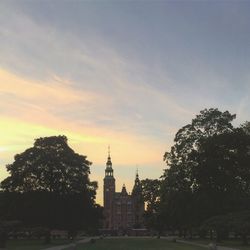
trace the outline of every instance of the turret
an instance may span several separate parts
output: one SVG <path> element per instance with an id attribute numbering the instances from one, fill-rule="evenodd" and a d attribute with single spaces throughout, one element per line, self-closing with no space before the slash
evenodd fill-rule
<path id="1" fill-rule="evenodd" d="M 140 181 L 139 178 L 138 169 L 136 172 L 136 176 L 133 189 L 132 191 L 132 195 L 134 211 L 134 226 L 135 228 L 139 228 L 143 227 L 143 219 L 144 207 L 144 203 L 142 193 L 142 186 Z"/>
<path id="2" fill-rule="evenodd" d="M 135 196 L 142 196 L 142 188 L 141 183 L 139 179 L 138 168 L 136 172 L 136 177 L 134 182 L 134 186 L 132 191 L 132 195 Z"/>
<path id="3" fill-rule="evenodd" d="M 121 194 L 122 196 L 126 196 L 127 194 L 126 187 L 124 183 L 122 189 Z"/>
<path id="4" fill-rule="evenodd" d="M 107 161 L 106 164 L 105 174 L 105 178 L 108 177 L 113 177 L 113 171 L 111 159 L 110 154 L 110 148 L 109 148 Z"/>
<path id="5" fill-rule="evenodd" d="M 112 229 L 113 227 L 113 204 L 115 192 L 115 179 L 113 175 L 112 160 L 111 162 L 110 151 L 110 147 L 108 151 L 108 156 L 106 165 L 104 181 L 103 193 L 104 197 L 104 209 L 105 223 L 104 227 L 107 228 Z"/>

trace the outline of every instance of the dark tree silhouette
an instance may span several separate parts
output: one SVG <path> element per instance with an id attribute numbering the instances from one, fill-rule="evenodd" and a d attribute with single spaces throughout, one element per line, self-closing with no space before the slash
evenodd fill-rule
<path id="1" fill-rule="evenodd" d="M 160 191 L 161 181 L 158 179 L 146 179 L 141 181 L 142 185 L 142 194 L 144 201 L 146 204 L 146 210 L 144 214 L 144 218 L 145 224 L 148 228 L 158 231 L 158 232 L 160 236 L 162 229 L 163 231 L 163 226 L 159 210 L 160 200 Z"/>
<path id="2" fill-rule="evenodd" d="M 164 171 L 161 193 L 161 202 L 162 210 L 165 216 L 166 223 L 184 232 L 198 226 L 205 220 L 211 217 L 231 212 L 245 210 L 249 205 L 250 191 L 249 187 L 250 171 L 248 164 L 250 161 L 250 137 L 248 132 L 249 124 L 247 123 L 239 128 L 233 128 L 231 122 L 236 117 L 228 112 L 222 112 L 217 109 L 205 109 L 189 124 L 180 129 L 175 136 L 174 143 L 170 152 L 165 153 L 164 159 L 170 167 Z"/>
<path id="3" fill-rule="evenodd" d="M 12 164 L 6 165 L 10 176 L 1 182 L 1 187 L 4 192 L 5 198 L 5 210 L 9 211 L 5 215 L 5 219 L 14 219 L 21 220 L 25 225 L 42 226 L 50 228 L 59 228 L 66 229 L 70 231 L 97 226 L 100 213 L 95 203 L 95 196 L 97 187 L 97 183 L 89 180 L 90 167 L 91 163 L 83 156 L 76 153 L 69 147 L 65 136 L 53 136 L 49 137 L 41 138 L 35 140 L 34 146 L 20 154 L 16 155 Z"/>
<path id="4" fill-rule="evenodd" d="M 7 171 L 11 174 L 1 184 L 1 188 L 6 191 L 13 192 L 47 191 L 60 194 L 75 193 L 79 193 L 84 190 L 92 188 L 92 186 L 88 178 L 90 162 L 83 156 L 76 153 L 68 146 L 66 136 L 51 136 L 53 137 L 48 137 L 36 139 L 33 147 L 28 149 L 24 152 L 15 156 L 15 161 L 11 164 L 7 165 Z"/>
<path id="5" fill-rule="evenodd" d="M 161 181 L 158 179 L 146 179 L 141 181 L 142 187 L 142 193 L 144 201 L 145 202 L 147 207 L 146 210 L 152 212 L 156 211 L 158 206 L 160 195 L 160 189 Z"/>

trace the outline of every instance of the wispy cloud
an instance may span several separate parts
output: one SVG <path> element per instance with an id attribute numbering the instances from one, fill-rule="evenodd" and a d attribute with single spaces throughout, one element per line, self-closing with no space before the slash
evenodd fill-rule
<path id="1" fill-rule="evenodd" d="M 87 103 L 91 101 L 96 101 L 98 96 L 93 93 L 75 90 L 69 85 L 69 81 L 65 81 L 56 76 L 46 82 L 38 81 L 33 81 L 19 77 L 13 74 L 2 69 L 0 69 L 0 91 L 1 95 L 8 96 L 12 96 L 13 99 L 18 98 L 27 101 L 27 103 L 35 104 L 37 103 L 44 104 L 40 106 L 52 105 L 50 104 L 56 105 L 57 103 L 61 105 L 63 104 L 65 105 L 81 101 L 85 101 Z"/>
<path id="2" fill-rule="evenodd" d="M 163 166 L 162 155 L 172 144 L 174 135 L 180 127 L 188 123 L 201 109 L 212 106 L 235 112 L 244 120 L 249 116 L 248 106 L 249 102 L 249 72 L 249 51 L 246 46 L 249 37 L 248 12 L 232 5 L 214 10 L 212 5 L 203 5 L 180 9 L 178 4 L 161 3 L 151 4 L 137 3 L 134 9 L 127 3 L 123 4 L 124 9 L 118 4 L 108 4 L 108 8 L 101 8 L 106 4 L 78 2 L 74 4 L 55 2 L 20 3 L 16 1 L 1 1 L 0 6 L 0 47 L 0 165 L 11 162 L 14 154 L 21 152 L 32 145 L 34 138 L 58 134 L 68 135 L 70 145 L 78 152 L 85 154 L 94 162 L 92 178 L 101 181 L 106 158 L 107 145 L 111 145 L 117 176 L 123 176 L 132 186 L 134 164 L 140 164 L 146 173 L 157 176 L 161 174 Z M 7 174 L 0 170 L 0 178 Z"/>

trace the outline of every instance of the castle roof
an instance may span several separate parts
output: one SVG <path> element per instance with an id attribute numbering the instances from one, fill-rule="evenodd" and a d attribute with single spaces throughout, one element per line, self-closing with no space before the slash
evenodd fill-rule
<path id="1" fill-rule="evenodd" d="M 136 195 L 140 194 L 140 196 L 142 192 L 142 188 L 141 183 L 139 177 L 138 170 L 137 168 L 136 175 L 136 176 L 133 189 L 132 191 L 132 195 Z"/>

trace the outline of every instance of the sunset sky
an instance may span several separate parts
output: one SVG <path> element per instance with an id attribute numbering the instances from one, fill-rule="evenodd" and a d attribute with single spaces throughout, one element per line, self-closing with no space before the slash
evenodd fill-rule
<path id="1" fill-rule="evenodd" d="M 173 143 L 174 136 L 178 129 L 191 121 L 198 112 L 204 108 L 217 107 L 223 111 L 227 110 L 238 115 L 234 125 L 239 125 L 250 118 L 250 1 L 108 1 L 53 0 L 23 1 L 1 0 L 0 5 L 0 175 L 0 181 L 7 176 L 5 165 L 13 162 L 13 156 L 32 146 L 35 138 L 53 135 L 67 135 L 70 146 L 77 152 L 87 156 L 93 163 L 91 167 L 91 179 L 99 181 L 98 202 L 102 202 L 102 183 L 109 144 L 110 145 L 118 192 L 124 182 L 130 192 L 138 165 L 140 178 L 158 178 L 166 167 L 163 161 L 163 155 Z"/>

